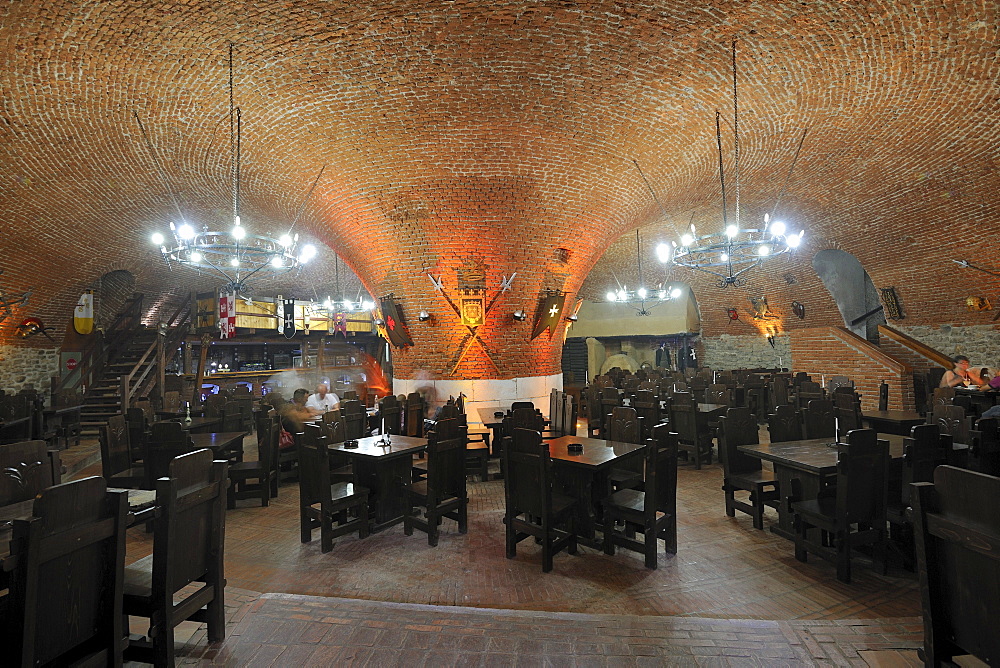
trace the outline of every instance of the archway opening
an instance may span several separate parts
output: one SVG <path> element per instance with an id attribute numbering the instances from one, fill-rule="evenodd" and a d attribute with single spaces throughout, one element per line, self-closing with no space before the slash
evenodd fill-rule
<path id="1" fill-rule="evenodd" d="M 878 293 L 870 277 L 857 258 L 850 253 L 837 249 L 829 249 L 818 252 L 814 257 L 812 263 L 814 269 L 837 304 L 846 327 L 856 334 L 874 343 L 878 343 L 878 325 L 887 323 Z"/>

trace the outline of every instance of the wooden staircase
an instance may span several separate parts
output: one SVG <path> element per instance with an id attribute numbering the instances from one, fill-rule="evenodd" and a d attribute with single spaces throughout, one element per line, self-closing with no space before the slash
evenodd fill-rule
<path id="1" fill-rule="evenodd" d="M 99 427 L 107 423 L 107 419 L 122 412 L 121 387 L 121 377 L 130 373 L 138 365 L 141 371 L 151 371 L 148 367 L 155 365 L 156 356 L 148 356 L 140 365 L 140 360 L 155 341 L 157 335 L 155 330 L 140 327 L 132 331 L 114 359 L 105 364 L 101 376 L 91 385 L 87 387 L 81 412 L 81 433 L 96 435 L 99 431 Z"/>

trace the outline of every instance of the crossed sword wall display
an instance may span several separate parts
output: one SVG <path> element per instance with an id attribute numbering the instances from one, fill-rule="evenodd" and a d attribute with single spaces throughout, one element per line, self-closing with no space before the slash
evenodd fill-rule
<path id="1" fill-rule="evenodd" d="M 493 356 L 494 355 L 487 345 L 478 334 L 478 326 L 463 325 L 468 331 L 460 344 L 460 351 L 450 370 L 448 375 L 454 375 L 464 358 L 471 349 L 474 343 L 479 343 L 486 357 L 499 373 L 500 368 Z M 444 281 L 443 277 L 436 278 L 429 273 L 428 277 L 434 286 L 435 290 L 441 294 L 461 322 L 462 320 L 461 310 L 444 290 Z M 511 288 L 516 272 L 509 277 L 504 276 L 501 282 L 500 291 L 494 295 L 484 310 L 483 317 L 484 321 L 501 296 Z"/>

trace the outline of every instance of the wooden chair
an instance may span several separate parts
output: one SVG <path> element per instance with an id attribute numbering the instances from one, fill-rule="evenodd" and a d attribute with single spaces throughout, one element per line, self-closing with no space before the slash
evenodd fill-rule
<path id="1" fill-rule="evenodd" d="M 156 480 L 156 503 L 161 512 L 153 521 L 153 554 L 125 568 L 124 614 L 149 618 L 150 626 L 146 638 L 130 640 L 124 659 L 166 666 L 174 666 L 174 629 L 181 621 L 190 620 L 207 623 L 208 642 L 223 641 L 225 633 L 224 589 L 226 584 L 223 571 L 224 549 L 225 495 L 228 462 L 222 460 L 214 461 L 210 450 L 202 449 L 176 457 L 169 465 L 168 476 Z"/>
<path id="2" fill-rule="evenodd" d="M 379 406 L 381 424 L 384 424 L 386 432 L 392 435 L 398 435 L 402 434 L 402 412 L 401 407 L 397 399 L 394 395 L 390 395 L 383 398 Z"/>
<path id="3" fill-rule="evenodd" d="M 688 453 L 688 460 L 693 459 L 696 469 L 700 470 L 703 460 L 710 465 L 712 457 L 712 437 L 706 425 L 701 425 L 698 419 L 697 408 L 691 393 L 683 392 L 676 392 L 670 401 L 670 421 L 671 429 L 678 434 L 678 447 Z"/>
<path id="4" fill-rule="evenodd" d="M 343 399 L 349 401 L 360 401 L 359 396 L 357 390 L 349 390 L 344 392 Z"/>
<path id="5" fill-rule="evenodd" d="M 369 536 L 368 489 L 356 486 L 353 482 L 331 482 L 329 455 L 325 436 L 313 437 L 312 433 L 302 437 L 299 444 L 300 480 L 299 485 L 300 531 L 301 543 L 311 542 L 313 529 L 320 528 L 321 550 L 324 554 L 332 550 L 334 538 L 358 531 L 360 540 Z M 354 519 L 348 518 L 351 511 L 357 515 Z"/>
<path id="6" fill-rule="evenodd" d="M 160 478 L 169 476 L 170 465 L 176 457 L 191 452 L 192 448 L 187 434 L 179 422 L 159 422 L 153 424 L 143 458 L 145 477 L 144 489 L 156 489 L 155 482 Z"/>
<path id="7" fill-rule="evenodd" d="M 724 473 L 723 490 L 725 494 L 726 514 L 733 518 L 737 509 L 752 516 L 754 528 L 763 530 L 763 518 L 765 505 L 777 508 L 780 501 L 778 483 L 772 472 L 763 470 L 761 459 L 746 455 L 738 450 L 739 446 L 759 443 L 759 435 L 757 422 L 749 408 L 730 408 L 720 420 L 719 441 L 719 457 L 722 463 Z M 735 491 L 749 491 L 749 502 L 738 501 L 735 497 Z"/>
<path id="8" fill-rule="evenodd" d="M 213 394 L 208 396 L 204 403 L 204 417 L 222 417 L 224 408 L 227 401 L 225 395 L 219 394 Z"/>
<path id="9" fill-rule="evenodd" d="M 530 401 L 513 401 L 511 407 L 511 412 L 519 409 L 526 409 L 535 410 L 534 404 Z"/>
<path id="10" fill-rule="evenodd" d="M 515 558 L 517 543 L 530 536 L 542 544 L 542 572 L 552 571 L 554 555 L 565 548 L 571 554 L 577 554 L 577 539 L 573 523 L 576 500 L 553 491 L 548 444 L 542 441 L 540 432 L 531 429 L 515 428 L 513 437 L 504 436 L 503 459 L 505 498 L 505 523 L 506 556 L 510 559 Z"/>
<path id="11" fill-rule="evenodd" d="M 364 438 L 367 434 L 367 417 L 365 409 L 359 400 L 355 399 L 353 400 L 345 400 L 341 402 L 340 407 L 345 429 L 345 437 L 348 439 L 357 439 Z"/>
<path id="12" fill-rule="evenodd" d="M 915 562 L 912 523 L 910 517 L 912 482 L 932 482 L 934 470 L 939 466 L 947 463 L 947 456 L 942 445 L 937 425 L 917 425 L 911 429 L 911 436 L 905 439 L 900 478 L 897 485 L 890 485 L 887 502 L 886 515 L 890 530 L 890 540 L 889 545 L 901 558 L 905 567 L 911 568 Z"/>
<path id="13" fill-rule="evenodd" d="M 601 432 L 604 417 L 602 413 L 601 396 L 601 387 L 594 385 L 590 385 L 584 392 L 587 402 L 587 437 L 594 437 Z"/>
<path id="14" fill-rule="evenodd" d="M 826 391 L 831 395 L 841 388 L 850 388 L 850 390 L 853 394 L 854 388 L 854 382 L 849 377 L 841 375 L 832 375 L 827 383 Z"/>
<path id="15" fill-rule="evenodd" d="M 128 430 L 124 416 L 116 415 L 109 418 L 107 425 L 101 427 L 99 438 L 102 467 L 102 474 L 108 486 L 131 489 L 146 488 L 148 482 L 143 466 L 133 466 L 133 459 L 129 449 Z"/>
<path id="16" fill-rule="evenodd" d="M 163 412 L 168 412 L 175 413 L 179 411 L 180 407 L 180 393 L 177 391 L 168 391 L 163 393 L 162 408 Z"/>
<path id="17" fill-rule="evenodd" d="M 795 405 L 800 410 L 806 408 L 811 401 L 818 400 L 824 400 L 825 396 L 823 388 L 818 384 L 812 381 L 806 380 L 802 380 L 798 385 L 795 395 Z"/>
<path id="18" fill-rule="evenodd" d="M 141 461 L 144 454 L 149 435 L 150 425 L 147 421 L 145 415 L 141 409 L 134 407 L 128 409 L 125 414 L 126 424 L 128 435 L 128 443 L 130 454 L 133 462 Z"/>
<path id="19" fill-rule="evenodd" d="M 631 400 L 631 406 L 636 412 L 637 417 L 641 418 L 642 431 L 641 438 L 645 440 L 651 437 L 652 427 L 663 421 L 663 413 L 660 407 L 660 401 L 655 392 L 641 389 L 636 391 Z"/>
<path id="20" fill-rule="evenodd" d="M 406 397 L 405 407 L 403 412 L 404 428 L 405 435 L 419 438 L 423 436 L 425 408 L 423 400 L 419 393 L 411 392 Z"/>
<path id="21" fill-rule="evenodd" d="M 644 553 L 646 568 L 657 569 L 657 540 L 664 539 L 666 552 L 676 555 L 677 547 L 676 493 L 677 471 L 677 435 L 671 431 L 666 423 L 653 428 L 653 437 L 647 441 L 647 449 L 645 458 L 646 478 L 645 490 L 621 489 L 612 494 L 604 501 L 603 534 L 603 549 L 606 554 L 614 555 L 616 545 Z M 615 524 L 619 521 L 624 523 L 624 532 L 616 531 Z M 635 540 L 634 535 L 640 531 L 644 538 L 642 542 Z"/>
<path id="22" fill-rule="evenodd" d="M 439 537 L 439 527 L 443 518 L 454 519 L 458 524 L 459 534 L 467 533 L 467 512 L 468 498 L 466 488 L 466 436 L 459 417 L 437 420 L 434 431 L 429 436 L 427 448 L 427 480 L 412 483 L 408 491 L 409 499 L 404 516 L 404 534 L 410 536 L 415 528 L 427 533 L 429 546 L 437 546 Z M 413 511 L 415 507 L 425 508 L 423 520 L 414 515 Z"/>
<path id="23" fill-rule="evenodd" d="M 834 394 L 834 405 L 835 427 L 837 431 L 837 438 L 843 437 L 850 431 L 863 428 L 861 407 L 859 402 L 854 394 L 837 391 Z"/>
<path id="24" fill-rule="evenodd" d="M 813 400 L 808 403 L 806 410 L 802 412 L 803 432 L 804 439 L 832 438 L 836 436 L 836 424 L 832 402 L 828 400 Z"/>
<path id="25" fill-rule="evenodd" d="M 485 481 L 488 459 L 491 453 L 491 429 L 469 429 L 467 422 L 467 417 L 464 417 L 465 421 L 467 444 L 467 464 L 480 467 L 483 482 Z M 460 393 L 455 405 L 459 415 L 466 416 L 465 404 L 465 395 Z"/>
<path id="26" fill-rule="evenodd" d="M 865 544 L 873 546 L 873 564 L 885 575 L 886 527 L 886 476 L 889 459 L 888 448 L 885 443 L 879 444 L 874 430 L 854 430 L 847 435 L 847 445 L 842 447 L 838 463 L 835 490 L 824 490 L 817 499 L 793 501 L 791 507 L 794 514 L 795 538 L 795 558 L 804 563 L 811 552 L 836 563 L 838 580 L 849 584 L 851 579 L 851 555 L 853 547 Z M 829 542 L 815 540 L 809 533 L 813 527 L 820 529 L 832 538 L 832 547 Z"/>
<path id="27" fill-rule="evenodd" d="M 976 425 L 980 435 L 978 441 L 975 445 L 975 452 L 976 470 L 989 475 L 1000 476 L 1000 418 L 981 418 Z"/>
<path id="28" fill-rule="evenodd" d="M 777 377 L 772 380 L 769 385 L 770 399 L 770 404 L 773 410 L 779 406 L 790 405 L 788 390 L 787 380 L 783 377 Z"/>
<path id="29" fill-rule="evenodd" d="M 245 405 L 235 401 L 230 401 L 225 404 L 222 414 L 222 423 L 220 431 L 227 432 L 235 432 L 244 430 L 244 423 L 243 406 Z"/>
<path id="30" fill-rule="evenodd" d="M 802 440 L 801 414 L 789 405 L 775 406 L 774 412 L 768 416 L 768 429 L 771 443 Z"/>
<path id="31" fill-rule="evenodd" d="M 705 392 L 705 403 L 713 403 L 728 406 L 732 406 L 732 399 L 731 392 L 728 386 L 716 383 L 709 386 Z"/>
<path id="32" fill-rule="evenodd" d="M 623 396 L 617 388 L 613 387 L 606 387 L 601 389 L 600 403 L 601 415 L 601 437 L 606 438 L 607 431 L 609 428 L 607 421 L 610 414 L 615 407 L 623 406 Z"/>
<path id="33" fill-rule="evenodd" d="M 252 498 L 259 498 L 262 507 L 268 507 L 270 498 L 278 496 L 278 443 L 281 428 L 275 411 L 267 413 L 260 412 L 258 416 L 257 433 L 257 452 L 258 456 L 256 461 L 244 461 L 230 464 L 228 473 L 230 483 L 227 493 L 227 509 L 235 509 L 237 500 Z"/>
<path id="34" fill-rule="evenodd" d="M 630 407 L 615 407 L 608 417 L 609 430 L 606 440 L 625 443 L 643 443 L 642 435 L 643 431 L 642 418 L 638 417 L 635 409 Z M 614 467 L 609 471 L 608 478 L 613 490 L 618 490 L 628 488 L 640 488 L 643 484 L 643 461 L 633 458 L 632 462 Z"/>
<path id="35" fill-rule="evenodd" d="M 4 639 L 3 662 L 23 667 L 82 665 L 121 666 L 124 641 L 122 606 L 123 595 L 127 496 L 124 492 L 108 492 L 104 480 L 98 477 L 89 477 L 45 489 L 33 503 L 33 518 L 13 522 L 12 555 L 17 561 L 10 586 L 10 593 L 2 605 L 7 606 L 6 623 L 0 634 Z"/>
<path id="36" fill-rule="evenodd" d="M 970 431 L 969 421 L 963 408 L 958 405 L 934 405 L 932 416 L 932 424 L 936 424 L 942 433 L 951 435 L 954 443 L 970 444 L 972 440 Z"/>
<path id="37" fill-rule="evenodd" d="M 913 487 L 913 520 L 923 616 L 924 636 L 922 658 L 926 666 L 954 665 L 951 659 L 957 655 L 971 654 L 991 666 L 1000 662 L 1000 635 L 997 631 L 997 621 L 1000 617 L 1000 524 L 994 504 L 987 501 L 1000 498 L 1000 478 L 948 466 L 940 466 L 934 471 L 934 483 L 916 483 Z"/>
<path id="38" fill-rule="evenodd" d="M 889 388 L 888 384 L 883 381 L 879 386 L 878 411 L 884 411 L 888 410 L 888 400 Z"/>
<path id="39" fill-rule="evenodd" d="M 17 442 L 0 445 L 0 506 L 12 504 L 33 499 L 39 492 L 55 483 L 53 467 L 50 458 L 50 450 L 43 440 Z"/>

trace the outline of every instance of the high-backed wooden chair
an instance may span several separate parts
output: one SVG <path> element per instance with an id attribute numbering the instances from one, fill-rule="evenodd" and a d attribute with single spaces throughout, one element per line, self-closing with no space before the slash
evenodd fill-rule
<path id="1" fill-rule="evenodd" d="M 730 389 L 727 385 L 717 383 L 709 385 L 705 392 L 705 403 L 721 404 L 727 406 L 732 405 L 732 398 Z"/>
<path id="2" fill-rule="evenodd" d="M 631 406 L 636 411 L 637 417 L 641 418 L 642 431 L 641 438 L 644 440 L 650 438 L 652 427 L 663 421 L 664 414 L 660 407 L 660 401 L 657 395 L 654 391 L 638 389 L 634 394 L 630 402 Z"/>
<path id="3" fill-rule="evenodd" d="M 971 654 L 990 666 L 1000 662 L 1000 635 L 997 631 L 997 621 L 1000 617 L 1000 520 L 994 504 L 984 501 L 1000 498 L 1000 478 L 948 466 L 940 466 L 934 471 L 934 483 L 918 483 L 913 486 L 913 518 L 924 627 L 922 659 L 927 666 L 952 665 L 953 656 Z"/>
<path id="4" fill-rule="evenodd" d="M 359 400 L 356 399 L 352 400 L 345 400 L 341 402 L 340 407 L 345 429 L 345 435 L 347 439 L 359 439 L 367 436 L 367 416 L 364 408 Z"/>
<path id="5" fill-rule="evenodd" d="M 169 475 L 169 467 L 174 458 L 193 451 L 187 434 L 179 422 L 157 422 L 152 425 L 150 434 L 143 457 L 144 469 L 146 479 L 143 489 L 155 489 L 155 480 Z"/>
<path id="6" fill-rule="evenodd" d="M 222 394 L 211 394 L 206 399 L 204 403 L 204 417 L 222 417 L 222 413 L 225 405 L 227 402 L 226 396 Z"/>
<path id="7" fill-rule="evenodd" d="M 668 424 L 662 424 L 653 428 L 653 437 L 648 440 L 645 461 L 646 477 L 645 490 L 622 489 L 615 492 L 605 500 L 603 521 L 604 527 L 603 549 L 606 554 L 614 555 L 616 545 L 644 553 L 646 568 L 657 569 L 657 540 L 664 539 L 666 552 L 675 554 L 677 550 L 676 484 L 677 476 L 677 435 L 670 431 Z M 636 541 L 633 534 L 642 532 L 643 542 Z M 615 530 L 616 522 L 624 523 L 624 531 Z"/>
<path id="8" fill-rule="evenodd" d="M 915 561 L 912 525 L 910 514 L 912 483 L 932 481 L 934 470 L 939 466 L 948 463 L 937 425 L 917 425 L 911 429 L 911 436 L 905 439 L 900 479 L 894 487 L 891 479 L 887 501 L 886 514 L 890 530 L 890 545 L 900 556 L 907 568 L 911 568 Z"/>
<path id="9" fill-rule="evenodd" d="M 818 384 L 812 381 L 804 380 L 799 383 L 795 394 L 796 406 L 800 410 L 806 408 L 811 401 L 818 400 L 824 400 L 825 396 L 823 388 Z"/>
<path id="10" fill-rule="evenodd" d="M 624 443 L 643 443 L 642 435 L 643 431 L 642 419 L 638 417 L 635 409 L 630 407 L 614 407 L 608 418 L 609 431 L 606 440 Z M 643 481 L 643 461 L 634 459 L 629 462 L 612 468 L 608 475 L 613 490 L 642 487 Z"/>
<path id="11" fill-rule="evenodd" d="M 179 411 L 180 407 L 180 393 L 177 391 L 168 391 L 163 393 L 162 410 L 164 412 L 168 412 L 175 413 Z"/>
<path id="12" fill-rule="evenodd" d="M 975 454 L 976 470 L 989 475 L 1000 476 L 1000 418 L 981 418 L 976 425 L 980 435 L 978 441 L 975 445 Z"/>
<path id="13" fill-rule="evenodd" d="M 854 430 L 847 435 L 847 445 L 842 447 L 838 463 L 835 490 L 820 494 L 818 498 L 793 502 L 796 559 L 805 563 L 810 552 L 836 563 L 838 580 L 850 584 L 852 549 L 858 545 L 872 545 L 874 566 L 885 573 L 886 527 L 886 476 L 889 459 L 888 445 L 879 443 L 873 430 Z M 814 526 L 829 535 L 829 541 L 816 541 L 809 533 Z"/>
<path id="14" fill-rule="evenodd" d="M 938 404 L 933 407 L 932 418 L 932 423 L 937 425 L 941 433 L 951 435 L 954 443 L 965 444 L 970 444 L 972 440 L 970 430 L 969 421 L 963 408 L 959 406 Z"/>
<path id="15" fill-rule="evenodd" d="M 808 403 L 806 410 L 802 411 L 803 432 L 804 439 L 832 438 L 836 436 L 836 422 L 832 402 L 828 400 L 813 400 Z"/>
<path id="16" fill-rule="evenodd" d="M 101 427 L 99 438 L 102 467 L 102 474 L 108 486 L 132 489 L 144 488 L 148 483 L 143 466 L 133 466 L 133 459 L 130 452 L 128 440 L 128 429 L 125 421 L 125 417 L 119 414 L 109 418 L 107 425 Z"/>
<path id="17" fill-rule="evenodd" d="M 553 556 L 565 548 L 570 554 L 575 554 L 577 549 L 576 535 L 573 523 L 576 500 L 555 492 L 552 487 L 548 444 L 542 441 L 540 432 L 531 429 L 515 428 L 513 437 L 504 436 L 504 466 L 506 555 L 508 559 L 516 558 L 516 544 L 527 537 L 535 537 L 542 546 L 542 570 L 547 573 L 553 569 Z"/>
<path id="18" fill-rule="evenodd" d="M 214 461 L 210 450 L 202 449 L 179 456 L 169 464 L 167 477 L 156 479 L 156 503 L 161 512 L 153 521 L 153 554 L 125 568 L 124 615 L 150 618 L 150 628 L 145 638 L 130 641 L 124 658 L 164 666 L 174 666 L 174 629 L 181 621 L 190 620 L 207 623 L 209 642 L 222 641 L 225 634 L 224 590 L 226 585 L 223 567 L 224 553 L 225 493 L 228 463 L 223 460 Z"/>
<path id="19" fill-rule="evenodd" d="M 130 454 L 133 462 L 141 461 L 149 438 L 150 423 L 147 422 L 146 417 L 142 410 L 133 406 L 127 410 L 125 414 L 126 423 L 128 434 L 128 442 Z"/>
<path id="20" fill-rule="evenodd" d="M 108 492 L 104 480 L 98 477 L 89 477 L 45 489 L 35 500 L 31 519 L 13 521 L 12 555 L 17 561 L 6 602 L 7 621 L 0 633 L 4 664 L 20 666 L 57 666 L 80 665 L 121 666 L 124 643 L 122 604 L 127 496 L 124 492 Z"/>
<path id="21" fill-rule="evenodd" d="M 466 487 L 466 435 L 460 417 L 439 419 L 429 436 L 427 448 L 427 469 L 426 480 L 412 483 L 408 489 L 409 499 L 404 517 L 404 535 L 412 535 L 414 528 L 427 532 L 429 546 L 437 546 L 439 536 L 439 527 L 443 518 L 454 519 L 458 524 L 459 533 L 467 534 L 467 511 L 468 499 Z M 425 508 L 423 520 L 413 513 L 413 508 Z"/>
<path id="22" fill-rule="evenodd" d="M 769 384 L 770 400 L 770 404 L 772 411 L 779 406 L 790 405 L 787 380 L 785 377 L 780 376 L 773 379 Z"/>
<path id="23" fill-rule="evenodd" d="M 803 439 L 802 432 L 801 415 L 792 405 L 780 405 L 775 407 L 774 412 L 768 416 L 768 429 L 771 443 L 779 442 L 796 441 Z"/>
<path id="24" fill-rule="evenodd" d="M 50 462 L 49 449 L 44 441 L 35 440 L 9 443 L 0 445 L 0 506 L 26 501 L 34 498 L 39 492 L 55 483 L 53 467 Z"/>
<path id="25" fill-rule="evenodd" d="M 227 493 L 227 509 L 235 509 L 237 500 L 252 498 L 259 498 L 262 507 L 268 507 L 270 498 L 278 496 L 278 443 L 281 427 L 276 412 L 270 411 L 266 413 L 262 412 L 258 413 L 257 435 L 257 461 L 244 461 L 231 464 L 228 471 L 230 483 Z"/>
<path id="26" fill-rule="evenodd" d="M 607 420 L 613 408 L 623 405 L 623 396 L 619 390 L 615 387 L 606 387 L 601 389 L 601 395 L 600 402 L 602 414 L 601 437 L 606 438 L 606 431 L 609 427 Z"/>
<path id="27" fill-rule="evenodd" d="M 722 463 L 724 473 L 723 490 L 725 494 L 726 514 L 733 518 L 737 509 L 752 516 L 754 528 L 762 530 L 765 505 L 777 508 L 780 497 L 778 483 L 773 474 L 763 469 L 761 460 L 738 451 L 739 446 L 759 443 L 758 423 L 748 407 L 729 408 L 719 422 L 719 457 Z M 749 502 L 738 501 L 734 494 L 738 491 L 749 491 Z"/>
<path id="28" fill-rule="evenodd" d="M 402 412 L 401 407 L 397 399 L 394 395 L 388 395 L 382 399 L 379 406 L 381 422 L 379 425 L 384 424 L 387 434 L 396 435 L 402 434 Z"/>
<path id="29" fill-rule="evenodd" d="M 703 462 L 711 464 L 712 455 L 712 436 L 706 424 L 701 424 L 698 418 L 697 407 L 691 393 L 685 392 L 676 392 L 671 399 L 670 408 L 670 421 L 671 429 L 678 434 L 678 447 L 688 453 L 688 458 L 694 461 L 695 468 L 700 470 Z"/>
<path id="30" fill-rule="evenodd" d="M 300 480 L 299 485 L 300 531 L 301 543 L 311 542 L 313 529 L 320 528 L 321 551 L 325 553 L 333 549 L 333 538 L 358 531 L 360 539 L 369 536 L 368 489 L 356 486 L 353 482 L 331 482 L 329 455 L 325 436 L 317 435 L 318 429 L 302 435 L 300 442 Z M 357 514 L 353 519 L 349 518 L 350 510 Z"/>
<path id="31" fill-rule="evenodd" d="M 587 437 L 594 437 L 599 434 L 603 426 L 604 417 L 602 413 L 603 408 L 601 402 L 601 388 L 596 385 L 591 385 L 585 390 L 585 394 L 587 403 Z"/>
<path id="32" fill-rule="evenodd" d="M 879 386 L 878 411 L 884 411 L 888 410 L 888 401 L 889 387 L 887 383 L 883 381 Z"/>
<path id="33" fill-rule="evenodd" d="M 840 438 L 850 431 L 863 428 L 861 407 L 860 402 L 852 391 L 845 392 L 837 391 L 833 394 L 835 425 L 838 431 L 837 437 Z"/>
<path id="34" fill-rule="evenodd" d="M 404 424 L 404 432 L 407 436 L 418 437 L 423 437 L 425 407 L 423 399 L 419 393 L 415 392 L 411 392 L 406 397 L 405 409 L 403 414 Z"/>

